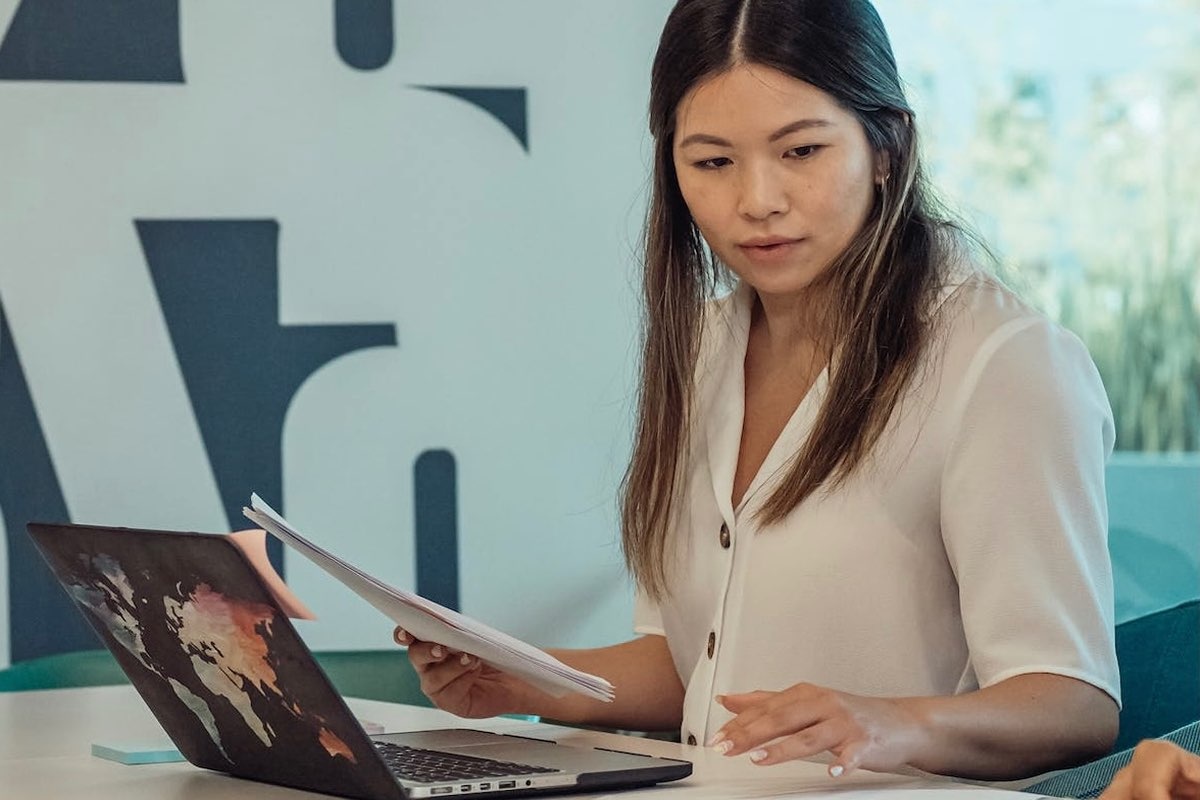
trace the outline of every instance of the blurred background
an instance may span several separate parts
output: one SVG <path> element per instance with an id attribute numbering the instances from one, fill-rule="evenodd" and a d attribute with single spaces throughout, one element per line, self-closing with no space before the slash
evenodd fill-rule
<path id="1" fill-rule="evenodd" d="M 638 330 L 637 250 L 652 146 L 644 128 L 649 66 L 671 0 L 112 0 L 0 0 L 0 535 L 0 665 L 98 645 L 29 545 L 23 526 L 32 519 L 218 532 L 247 527 L 239 511 L 255 490 L 308 536 L 388 582 L 426 594 L 540 646 L 594 646 L 630 635 L 631 589 L 620 562 L 615 495 L 628 453 Z M 931 171 L 947 202 L 991 241 L 1013 286 L 1085 341 L 1102 373 L 1119 429 L 1108 484 L 1119 621 L 1200 596 L 1200 2 L 1196 0 L 877 0 L 918 113 Z M 320 617 L 299 627 L 314 650 L 390 648 L 390 623 L 303 559 L 277 554 L 288 581 Z"/>

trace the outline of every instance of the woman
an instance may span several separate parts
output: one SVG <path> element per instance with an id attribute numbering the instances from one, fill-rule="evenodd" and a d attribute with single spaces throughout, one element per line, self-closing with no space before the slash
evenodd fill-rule
<path id="1" fill-rule="evenodd" d="M 765 765 L 832 752 L 831 774 L 910 767 L 968 778 L 1011 779 L 1081 762 L 1108 751 L 1116 734 L 1117 690 L 1102 465 L 1112 445 L 1111 415 L 1095 370 L 1082 345 L 974 270 L 956 228 L 936 215 L 923 181 L 913 111 L 907 106 L 883 24 L 867 0 L 680 0 L 666 23 L 653 69 L 650 115 L 657 153 L 645 255 L 646 332 L 634 453 L 622 491 L 625 558 L 640 588 L 634 641 L 595 650 L 554 652 L 563 662 L 610 679 L 618 697 L 610 706 L 576 696 L 556 700 L 470 657 L 397 633 L 436 705 L 469 718 L 518 711 L 566 721 L 642 729 L 680 728 L 684 739 Z M 726 276 L 736 287 L 715 300 Z"/>

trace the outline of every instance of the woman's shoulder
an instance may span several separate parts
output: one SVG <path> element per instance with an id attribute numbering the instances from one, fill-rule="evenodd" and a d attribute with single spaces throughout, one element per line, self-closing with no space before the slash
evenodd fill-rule
<path id="1" fill-rule="evenodd" d="M 935 337 L 949 351 L 957 351 L 961 354 L 977 354 L 1002 347 L 1035 348 L 1049 340 L 1078 343 L 1078 339 L 1029 303 L 995 276 L 975 267 L 963 266 L 952 271 L 944 281 L 934 305 L 933 322 Z"/>
<path id="2" fill-rule="evenodd" d="M 1107 408 L 1103 386 L 1091 356 L 1081 340 L 1028 303 L 996 277 L 977 269 L 959 275 L 944 287 L 942 304 L 936 312 L 933 360 L 940 378 L 936 383 L 949 398 L 965 399 L 984 387 L 1012 400 L 1018 396 L 1040 397 L 1069 396 L 1071 403 Z"/>

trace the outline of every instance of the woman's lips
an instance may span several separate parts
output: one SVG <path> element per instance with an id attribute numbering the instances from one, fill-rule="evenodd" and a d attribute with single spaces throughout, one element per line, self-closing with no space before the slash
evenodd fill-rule
<path id="1" fill-rule="evenodd" d="M 766 264 L 774 264 L 790 258 L 804 239 L 789 239 L 777 238 L 749 240 L 738 245 L 740 251 L 753 261 Z"/>

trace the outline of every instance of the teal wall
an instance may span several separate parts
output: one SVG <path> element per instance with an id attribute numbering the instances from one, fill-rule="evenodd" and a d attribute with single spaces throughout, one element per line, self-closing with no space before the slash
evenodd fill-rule
<path id="1" fill-rule="evenodd" d="M 1110 524 L 1110 552 L 1113 558 L 1117 622 L 1143 615 L 1200 596 L 1200 454 L 1161 456 L 1133 453 L 1118 453 L 1113 456 L 1107 471 Z"/>

